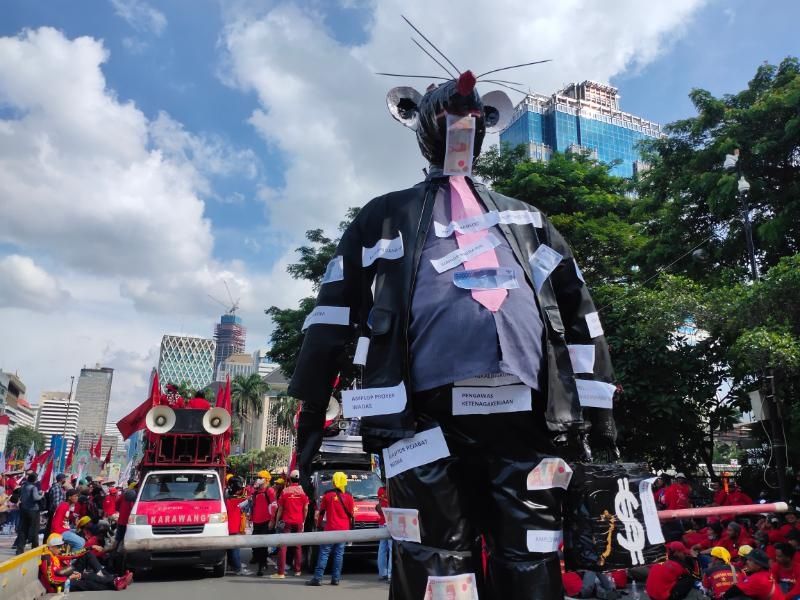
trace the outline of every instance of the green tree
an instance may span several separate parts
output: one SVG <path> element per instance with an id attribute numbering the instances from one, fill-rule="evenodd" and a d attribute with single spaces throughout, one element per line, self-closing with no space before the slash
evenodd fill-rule
<path id="1" fill-rule="evenodd" d="M 24 459 L 32 443 L 33 443 L 37 453 L 43 452 L 45 445 L 45 439 L 43 434 L 28 426 L 19 426 L 9 431 L 6 442 L 5 455 L 7 457 L 16 450 L 16 459 Z"/>
<path id="2" fill-rule="evenodd" d="M 295 432 L 294 421 L 299 401 L 291 396 L 284 395 L 277 398 L 277 400 L 272 404 L 270 409 L 271 415 L 275 417 L 278 427 L 288 428 L 294 438 Z"/>
<path id="3" fill-rule="evenodd" d="M 242 375 L 238 375 L 234 377 L 231 383 L 231 396 L 233 407 L 233 413 L 240 419 L 248 422 L 254 417 L 260 416 L 263 410 L 264 402 L 264 394 L 269 390 L 269 386 L 263 378 L 255 372 L 246 376 Z"/>
<path id="4" fill-rule="evenodd" d="M 287 446 L 270 446 L 262 450 L 252 450 L 246 453 L 232 456 L 228 459 L 229 472 L 242 477 L 253 476 L 259 471 L 265 469 L 271 471 L 280 467 L 284 467 L 288 466 L 289 459 L 291 452 L 291 448 Z"/>
<path id="5" fill-rule="evenodd" d="M 282 371 L 288 378 L 292 377 L 303 340 L 302 325 L 308 315 L 314 308 L 316 301 L 314 297 L 307 297 L 301 300 L 297 308 L 280 308 L 276 306 L 270 307 L 264 311 L 273 321 L 274 328 L 270 337 L 270 350 L 268 354 L 271 359 L 280 365 Z M 306 231 L 306 238 L 310 244 L 296 249 L 300 256 L 299 261 L 288 266 L 287 271 L 296 279 L 301 279 L 311 282 L 313 289 L 317 291 L 328 264 L 333 257 L 340 238 L 328 238 L 321 229 Z M 339 234 L 343 233 L 359 212 L 359 207 L 350 207 L 338 228 Z"/>

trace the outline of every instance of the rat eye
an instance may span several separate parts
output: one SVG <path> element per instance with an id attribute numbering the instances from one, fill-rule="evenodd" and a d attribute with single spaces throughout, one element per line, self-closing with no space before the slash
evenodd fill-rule
<path id="1" fill-rule="evenodd" d="M 486 127 L 493 127 L 499 122 L 500 118 L 500 112 L 494 107 L 490 106 L 486 106 L 484 109 L 484 113 L 485 123 Z"/>

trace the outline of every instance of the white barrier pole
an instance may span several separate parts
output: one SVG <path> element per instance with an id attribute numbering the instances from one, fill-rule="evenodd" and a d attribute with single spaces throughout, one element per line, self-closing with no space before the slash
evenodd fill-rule
<path id="1" fill-rule="evenodd" d="M 371 542 L 390 538 L 387 528 L 368 529 L 275 534 L 261 535 L 232 535 L 225 537 L 199 537 L 177 536 L 124 541 L 124 550 L 129 552 L 148 551 L 185 551 L 202 550 L 306 545 L 319 545 L 346 542 Z"/>
<path id="2" fill-rule="evenodd" d="M 747 514 L 762 513 L 781 513 L 789 511 L 789 506 L 784 502 L 743 505 L 706 507 L 683 509 L 658 511 L 658 516 L 660 520 L 698 518 L 714 516 Z"/>

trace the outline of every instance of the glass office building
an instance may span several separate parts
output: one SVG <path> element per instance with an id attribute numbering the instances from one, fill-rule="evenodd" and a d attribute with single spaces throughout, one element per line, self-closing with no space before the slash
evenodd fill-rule
<path id="1" fill-rule="evenodd" d="M 617 88 L 589 81 L 578 84 L 572 84 L 553 95 L 529 94 L 516 108 L 510 124 L 500 135 L 500 143 L 512 146 L 525 145 L 530 159 L 547 161 L 554 152 L 583 152 L 603 162 L 614 165 L 611 170 L 612 174 L 623 177 L 631 177 L 644 167 L 637 145 L 642 140 L 662 136 L 661 129 L 658 124 L 619 110 Z"/>

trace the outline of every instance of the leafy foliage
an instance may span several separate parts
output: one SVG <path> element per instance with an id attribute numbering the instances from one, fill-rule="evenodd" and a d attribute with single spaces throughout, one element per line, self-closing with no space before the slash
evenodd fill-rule
<path id="1" fill-rule="evenodd" d="M 7 437 L 5 451 L 6 459 L 16 449 L 16 459 L 24 459 L 33 441 L 37 453 L 43 452 L 45 445 L 45 439 L 43 434 L 28 426 L 19 426 L 10 430 Z"/>
<path id="2" fill-rule="evenodd" d="M 252 450 L 246 453 L 237 455 L 230 456 L 228 460 L 229 472 L 242 477 L 252 476 L 259 471 L 265 469 L 270 471 L 280 467 L 285 467 L 288 465 L 291 448 L 282 446 L 271 446 L 261 450 Z"/>

